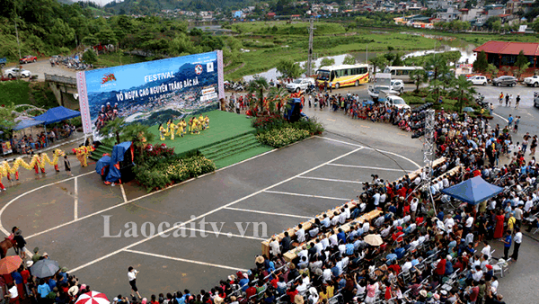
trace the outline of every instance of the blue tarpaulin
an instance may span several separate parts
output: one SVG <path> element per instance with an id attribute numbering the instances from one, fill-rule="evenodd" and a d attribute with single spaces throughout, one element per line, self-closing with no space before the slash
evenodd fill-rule
<path id="1" fill-rule="evenodd" d="M 109 166 L 110 166 L 111 160 L 112 159 L 110 156 L 106 155 L 107 156 L 103 156 L 101 159 L 100 158 L 96 164 L 96 173 L 99 173 L 97 174 L 102 175 L 106 173 L 107 172 L 102 170 Z"/>
<path id="2" fill-rule="evenodd" d="M 45 123 L 44 122 L 40 120 L 30 119 L 24 119 L 26 120 L 22 120 L 12 129 L 15 130 L 15 131 L 31 127 L 38 125 Z"/>
<path id="3" fill-rule="evenodd" d="M 107 182 L 115 182 L 121 179 L 121 173 L 119 169 L 119 163 L 124 160 L 124 156 L 126 152 L 130 149 L 132 142 L 124 142 L 114 146 L 112 153 L 109 170 L 106 179 Z"/>
<path id="4" fill-rule="evenodd" d="M 66 107 L 60 106 L 48 110 L 48 111 L 41 115 L 34 117 L 35 120 L 40 120 L 41 122 L 42 120 L 45 125 L 77 117 L 81 115 L 80 112 L 65 108 Z"/>
<path id="5" fill-rule="evenodd" d="M 463 201 L 472 205 L 475 205 L 492 197 L 498 194 L 503 191 L 503 188 L 488 183 L 481 178 L 481 175 L 462 182 L 452 187 L 445 189 L 441 190 L 441 192 L 459 200 Z"/>

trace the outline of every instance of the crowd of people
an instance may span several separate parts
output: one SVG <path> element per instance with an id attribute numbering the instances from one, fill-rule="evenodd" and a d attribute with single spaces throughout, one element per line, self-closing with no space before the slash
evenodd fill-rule
<path id="1" fill-rule="evenodd" d="M 271 237 L 269 254 L 256 256 L 252 270 L 231 275 L 212 288 L 195 293 L 188 290 L 158 294 L 145 298 L 139 295 L 136 285 L 136 271 L 131 267 L 127 270 L 132 292 L 131 298 L 120 295 L 113 299 L 115 303 L 152 304 L 231 304 L 258 303 L 331 304 L 335 303 L 492 304 L 505 304 L 503 295 L 498 292 L 499 278 L 511 263 L 517 262 L 523 238 L 522 231 L 527 223 L 527 230 L 539 229 L 537 218 L 539 197 L 537 186 L 539 167 L 534 157 L 538 137 L 525 134 L 520 142 L 515 143 L 517 135 L 511 133 L 511 127 L 490 126 L 487 120 L 467 117 L 463 120 L 457 115 L 441 110 L 435 116 L 435 137 L 438 156 L 444 159 L 433 168 L 433 183 L 428 187 L 422 182 L 426 179 L 425 170 L 390 183 L 374 175 L 372 182 L 365 183 L 357 205 L 338 207 L 332 216 L 325 215 L 314 218 L 311 229 L 305 230 L 301 224 L 291 233 L 285 232 L 283 238 Z M 333 104 L 353 117 L 357 107 L 358 118 L 366 117 L 374 121 L 387 121 L 400 126 L 403 120 L 411 128 L 424 126 L 422 111 L 406 112 L 381 105 L 363 105 L 356 99 L 336 95 L 313 103 Z M 81 293 L 90 289 L 61 270 L 55 277 L 40 281 L 32 280 L 31 274 L 24 283 L 34 288 L 26 289 L 40 303 L 70 303 Z M 440 191 L 477 176 L 504 189 L 499 195 L 474 205 L 462 204 Z M 358 217 L 373 210 L 381 211 L 380 215 L 370 221 L 362 223 L 357 221 Z M 384 242 L 374 247 L 365 240 L 366 235 L 379 235 Z M 301 248 L 295 258 L 286 261 L 284 254 L 295 248 Z M 503 242 L 504 253 L 493 252 L 493 242 Z M 11 275 L 15 283 L 19 282 L 17 274 Z M 345 223 L 350 229 L 343 229 Z"/>
<path id="2" fill-rule="evenodd" d="M 10 140 L 10 145 L 14 154 L 31 154 L 37 150 L 47 147 L 47 144 L 53 144 L 55 141 L 63 139 L 68 138 L 75 132 L 76 128 L 73 124 L 66 123 L 61 126 L 56 126 L 51 129 L 47 132 L 43 131 L 36 135 L 28 134 L 24 135 L 20 138 L 15 134 Z"/>

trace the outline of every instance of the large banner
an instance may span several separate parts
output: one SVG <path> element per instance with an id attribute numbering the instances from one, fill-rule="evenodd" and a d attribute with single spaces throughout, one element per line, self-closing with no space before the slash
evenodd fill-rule
<path id="1" fill-rule="evenodd" d="M 94 70 L 77 73 L 77 83 L 84 133 L 95 133 L 109 121 L 122 117 L 128 123 L 138 122 L 143 124 L 152 125 L 166 122 L 169 118 L 178 119 L 191 114 L 218 108 L 218 100 L 224 97 L 224 90 L 222 56 L 221 50 L 208 53 L 198 54 L 128 65 Z"/>

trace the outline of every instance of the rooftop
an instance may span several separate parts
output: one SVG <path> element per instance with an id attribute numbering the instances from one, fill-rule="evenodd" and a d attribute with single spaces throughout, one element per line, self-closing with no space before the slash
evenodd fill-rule
<path id="1" fill-rule="evenodd" d="M 490 41 L 474 49 L 474 52 L 479 52 L 484 51 L 487 53 L 492 53 L 512 55 L 518 55 L 521 50 L 524 52 L 524 55 L 531 56 L 539 56 L 539 43 L 510 42 L 496 41 Z"/>

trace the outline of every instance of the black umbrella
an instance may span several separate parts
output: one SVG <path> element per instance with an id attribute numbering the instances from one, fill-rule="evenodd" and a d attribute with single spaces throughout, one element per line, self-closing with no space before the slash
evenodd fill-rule
<path id="1" fill-rule="evenodd" d="M 33 266 L 30 267 L 31 274 L 39 278 L 44 278 L 53 276 L 59 270 L 59 266 L 57 261 L 55 261 L 47 259 L 37 261 Z"/>

